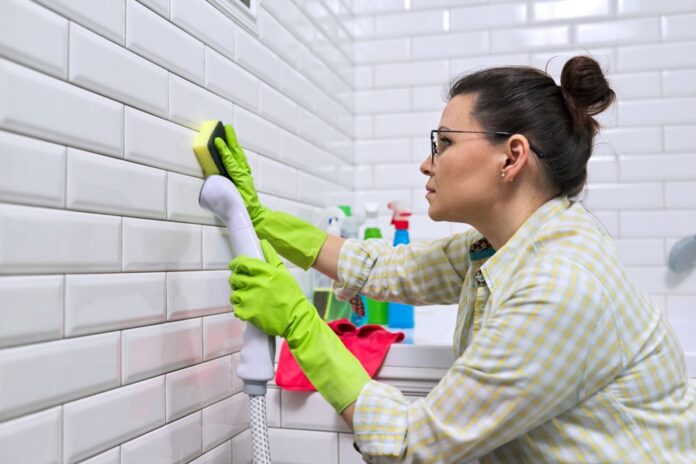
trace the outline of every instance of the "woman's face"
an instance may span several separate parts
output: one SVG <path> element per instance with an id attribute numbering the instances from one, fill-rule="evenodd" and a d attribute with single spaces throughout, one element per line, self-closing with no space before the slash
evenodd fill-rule
<path id="1" fill-rule="evenodd" d="M 507 157 L 504 152 L 505 143 L 498 146 L 488 143 L 485 134 L 455 133 L 439 133 L 439 144 L 441 148 L 441 155 L 436 157 L 433 164 L 429 156 L 421 165 L 419 170 L 428 177 L 426 188 L 426 198 L 429 203 L 428 213 L 430 218 L 436 221 L 465 222 L 470 224 L 487 211 L 494 205 L 500 188 L 500 172 L 504 165 Z M 485 131 L 472 116 L 475 94 L 457 95 L 448 102 L 442 113 L 439 129 L 470 131 Z"/>

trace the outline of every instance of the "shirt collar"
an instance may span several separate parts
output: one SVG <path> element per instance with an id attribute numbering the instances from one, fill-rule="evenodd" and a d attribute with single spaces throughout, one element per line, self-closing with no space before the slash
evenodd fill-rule
<path id="1" fill-rule="evenodd" d="M 481 267 L 481 271 L 485 279 L 488 286 L 491 290 L 497 286 L 500 282 L 502 275 L 512 262 L 521 258 L 526 254 L 529 243 L 543 226 L 545 224 L 560 214 L 571 206 L 571 201 L 565 196 L 551 199 L 540 207 L 526 219 L 522 225 L 505 244 L 490 257 Z"/>

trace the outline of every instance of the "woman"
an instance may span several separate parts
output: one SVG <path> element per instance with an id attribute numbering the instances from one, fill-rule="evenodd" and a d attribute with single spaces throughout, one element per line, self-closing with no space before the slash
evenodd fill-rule
<path id="1" fill-rule="evenodd" d="M 230 173 L 242 193 L 259 236 L 268 262 L 239 257 L 231 263 L 234 312 L 268 333 L 285 337 L 308 378 L 353 429 L 357 445 L 368 462 L 459 463 L 478 458 L 481 463 L 535 462 L 696 462 L 696 392 L 689 386 L 682 349 L 663 315 L 627 276 L 618 261 L 611 240 L 576 199 L 585 185 L 588 160 L 599 125 L 593 117 L 611 105 L 614 95 L 595 60 L 580 55 L 565 63 L 559 87 L 546 73 L 527 67 L 494 68 L 467 75 L 454 83 L 438 129 L 432 132 L 432 153 L 421 165 L 432 220 L 469 223 L 474 229 L 444 239 L 394 249 L 379 241 L 346 240 L 330 236 L 291 216 L 260 206 L 248 166 L 231 127 L 226 128 L 229 147 L 219 138 L 216 142 Z M 304 270 L 312 266 L 336 280 L 339 293 L 346 299 L 359 292 L 376 299 L 418 304 L 460 304 L 454 341 L 457 360 L 427 397 L 409 404 L 397 389 L 372 380 L 321 320 L 276 255 L 274 249 Z"/>

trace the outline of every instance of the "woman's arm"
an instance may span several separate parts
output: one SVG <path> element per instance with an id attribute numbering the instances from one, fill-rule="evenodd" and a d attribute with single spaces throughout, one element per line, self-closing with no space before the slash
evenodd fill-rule
<path id="1" fill-rule="evenodd" d="M 315 261 L 312 266 L 313 268 L 334 280 L 338 280 L 338 262 L 341 249 L 346 239 L 337 236 L 329 235 L 323 245 Z"/>

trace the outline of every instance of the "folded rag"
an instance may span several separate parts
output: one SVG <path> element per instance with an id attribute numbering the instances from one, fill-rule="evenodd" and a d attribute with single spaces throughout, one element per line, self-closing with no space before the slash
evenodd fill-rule
<path id="1" fill-rule="evenodd" d="M 379 325 L 369 324 L 357 328 L 347 319 L 339 319 L 327 323 L 338 336 L 347 348 L 361 363 L 372 379 L 382 364 L 391 344 L 401 342 L 405 336 L 403 332 L 389 332 Z M 278 366 L 275 379 L 276 384 L 283 389 L 303 391 L 312 391 L 316 390 L 304 374 L 292 354 L 285 340 L 281 347 Z"/>

